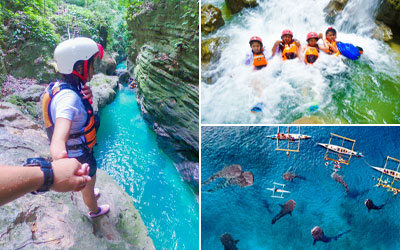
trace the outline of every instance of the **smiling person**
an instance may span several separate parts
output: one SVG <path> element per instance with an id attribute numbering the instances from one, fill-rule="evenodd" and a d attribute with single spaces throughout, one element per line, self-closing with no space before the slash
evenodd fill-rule
<path id="1" fill-rule="evenodd" d="M 63 76 L 62 80 L 50 84 L 47 88 L 44 94 L 42 103 L 43 113 L 43 118 L 49 139 L 51 142 L 50 149 L 51 155 L 54 160 L 65 158 L 75 158 L 81 163 L 88 163 L 90 167 L 89 175 L 91 180 L 82 191 L 83 201 L 90 210 L 89 215 L 92 218 L 105 214 L 109 212 L 109 205 L 104 205 L 98 206 L 94 189 L 96 178 L 97 165 L 93 153 L 93 148 L 96 143 L 96 135 L 100 122 L 98 116 L 94 114 L 91 104 L 91 99 L 86 96 L 87 90 L 86 83 L 91 80 L 94 74 L 94 63 L 96 58 L 102 59 L 103 53 L 103 47 L 89 38 L 79 37 L 62 42 L 55 48 L 54 57 L 58 70 Z"/>
<path id="2" fill-rule="evenodd" d="M 248 65 L 253 65 L 255 70 L 258 70 L 263 68 L 267 66 L 267 57 L 264 50 L 263 43 L 261 38 L 257 36 L 252 36 L 250 39 L 249 43 L 250 45 L 251 51 L 246 54 L 245 64 Z"/>
<path id="3" fill-rule="evenodd" d="M 293 33 L 292 31 L 287 29 L 282 31 L 281 40 L 277 40 L 274 44 L 274 45 L 272 49 L 272 56 L 273 56 L 278 52 L 280 52 L 282 56 L 283 61 L 297 58 L 299 53 L 298 51 L 300 46 L 300 42 L 296 39 L 293 38 Z"/>

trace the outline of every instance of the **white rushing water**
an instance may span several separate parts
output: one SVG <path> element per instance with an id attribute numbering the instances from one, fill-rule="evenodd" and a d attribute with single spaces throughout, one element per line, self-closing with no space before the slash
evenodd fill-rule
<path id="1" fill-rule="evenodd" d="M 366 1 L 358 0 L 350 0 L 341 14 L 337 17 L 334 25 L 326 23 L 324 9 L 328 4 L 329 0 L 312 0 L 294 1 L 268 0 L 270 1 L 259 1 L 259 6 L 252 9 L 245 9 L 228 21 L 214 33 L 202 38 L 225 37 L 227 41 L 223 46 L 220 59 L 202 68 L 201 99 L 201 111 L 202 123 L 212 124 L 223 123 L 290 123 L 299 118 L 312 115 L 322 117 L 325 122 L 333 123 L 348 122 L 361 122 L 354 118 L 338 115 L 338 111 L 332 100 L 334 94 L 349 88 L 349 81 L 345 81 L 340 77 L 345 77 L 349 80 L 353 76 L 348 72 L 354 72 L 354 63 L 321 52 L 320 57 L 313 66 L 307 65 L 297 59 L 283 62 L 278 55 L 268 61 L 268 66 L 260 71 L 253 71 L 252 67 L 243 65 L 245 54 L 250 51 L 249 42 L 250 37 L 256 35 L 262 37 L 266 52 L 271 56 L 271 50 L 275 41 L 280 39 L 282 29 L 292 29 L 295 38 L 305 45 L 307 33 L 312 31 L 325 34 L 326 29 L 332 26 L 338 31 L 337 40 L 354 44 L 364 48 L 364 53 L 358 63 L 368 65 L 371 72 L 378 72 L 386 75 L 390 78 L 396 79 L 399 75 L 398 61 L 388 45 L 371 37 L 375 27 L 374 16 L 379 0 Z M 364 120 L 371 123 L 377 115 L 376 111 L 367 112 L 359 115 Z M 251 114 L 250 109 L 259 102 L 263 102 L 263 113 Z M 221 7 L 224 1 L 214 0 L 201 2 Z M 365 77 L 371 77 L 376 87 L 380 87 L 381 83 L 378 78 L 365 73 Z M 351 111 L 351 99 L 342 97 L 345 106 L 347 101 Z M 314 105 L 318 105 L 318 111 L 309 110 Z M 363 93 L 362 89 L 355 92 L 359 95 Z M 379 90 L 377 95 L 384 95 Z M 211 80 L 212 84 L 207 83 Z"/>

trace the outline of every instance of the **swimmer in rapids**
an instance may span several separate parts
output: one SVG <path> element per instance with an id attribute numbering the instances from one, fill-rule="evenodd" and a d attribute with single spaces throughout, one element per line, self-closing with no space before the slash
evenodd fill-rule
<path id="1" fill-rule="evenodd" d="M 220 189 L 226 188 L 226 187 L 234 185 L 242 187 L 246 187 L 250 186 L 254 184 L 254 177 L 252 173 L 247 171 L 242 171 L 242 169 L 240 165 L 234 164 L 236 165 L 232 165 L 228 166 L 217 172 L 204 182 L 203 181 L 202 186 L 204 186 L 218 179 L 222 178 L 224 179 L 222 183 L 220 183 L 216 184 L 216 186 L 210 189 L 206 190 L 201 190 L 204 192 L 213 192 Z"/>

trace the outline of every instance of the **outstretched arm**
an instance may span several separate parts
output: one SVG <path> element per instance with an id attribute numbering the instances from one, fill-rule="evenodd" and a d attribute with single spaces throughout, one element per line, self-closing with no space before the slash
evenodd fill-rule
<path id="1" fill-rule="evenodd" d="M 57 118 L 51 143 L 50 148 L 50 152 L 53 159 L 55 160 L 68 157 L 66 154 L 66 145 L 71 127 L 72 125 L 72 121 L 68 119 L 64 118 Z"/>
<path id="2" fill-rule="evenodd" d="M 18 198 L 29 192 L 38 190 L 43 184 L 43 173 L 39 167 L 24 167 L 0 166 L 0 170 L 2 173 L 0 176 L 0 206 Z M 89 171 L 89 168 L 87 164 L 81 165 L 76 159 L 70 158 L 72 159 L 63 159 L 52 162 L 52 166 L 54 175 L 54 181 L 51 189 L 58 192 L 77 191 L 81 190 L 91 179 L 88 175 Z"/>
<path id="3" fill-rule="evenodd" d="M 272 48 L 272 57 L 275 55 L 278 47 L 281 42 L 280 40 L 277 40 L 274 44 Z"/>

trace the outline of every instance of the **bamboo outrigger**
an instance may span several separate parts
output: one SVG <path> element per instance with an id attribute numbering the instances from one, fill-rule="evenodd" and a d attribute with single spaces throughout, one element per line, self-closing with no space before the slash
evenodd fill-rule
<path id="1" fill-rule="evenodd" d="M 277 141 L 277 146 L 275 150 L 282 151 L 286 151 L 287 153 L 292 152 L 299 152 L 300 148 L 300 140 L 309 139 L 312 137 L 308 135 L 301 134 L 301 130 L 299 126 L 298 129 L 298 133 L 290 133 L 290 127 L 288 127 L 287 133 L 280 132 L 280 128 L 278 125 L 278 129 L 277 134 L 267 136 L 267 138 L 276 139 Z M 280 143 L 282 140 L 288 143 L 286 147 L 281 147 L 282 142 Z M 294 145 L 296 146 L 291 146 Z"/>
<path id="2" fill-rule="evenodd" d="M 290 193 L 290 191 L 284 190 L 285 186 L 285 184 L 281 184 L 279 183 L 273 182 L 274 186 L 273 188 L 268 188 L 266 189 L 272 191 L 272 193 L 271 197 L 276 198 L 285 198 L 283 197 L 284 193 Z M 278 193 L 281 195 L 276 195 L 276 193 Z"/>
<path id="3" fill-rule="evenodd" d="M 326 148 L 327 149 L 324 158 L 326 160 L 330 160 L 340 164 L 341 163 L 348 165 L 352 156 L 360 157 L 364 157 L 361 153 L 354 151 L 354 147 L 356 140 L 351 139 L 346 137 L 331 133 L 330 134 L 331 136 L 328 144 L 320 143 L 317 144 L 319 145 Z M 332 138 L 337 138 L 341 140 L 341 145 L 335 145 L 331 144 Z M 351 149 L 344 147 L 344 142 L 349 142 L 352 144 Z M 336 156 L 335 158 L 333 157 Z"/>
<path id="4" fill-rule="evenodd" d="M 377 182 L 376 187 L 380 186 L 384 188 L 388 189 L 388 191 L 393 192 L 395 196 L 396 195 L 400 192 L 400 189 L 396 187 L 393 187 L 393 184 L 400 179 L 400 171 L 399 173 L 400 165 L 400 160 L 389 156 L 388 155 L 384 166 L 385 167 L 381 168 L 372 166 L 373 169 L 382 173 L 381 174 L 380 178 L 378 178 L 378 184 Z M 396 170 L 388 169 L 387 166 L 388 160 L 396 161 L 397 165 L 397 169 Z M 393 178 L 391 182 L 387 181 L 389 179 L 383 180 L 382 179 L 384 175 L 388 176 Z"/>

